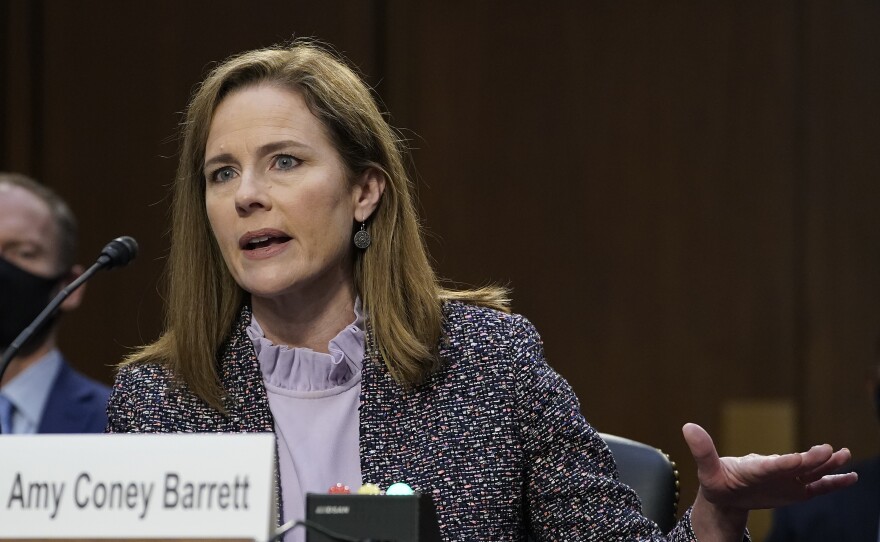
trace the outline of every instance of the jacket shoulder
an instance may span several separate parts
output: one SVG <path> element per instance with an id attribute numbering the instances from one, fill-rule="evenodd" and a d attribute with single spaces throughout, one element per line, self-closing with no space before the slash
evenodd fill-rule
<path id="1" fill-rule="evenodd" d="M 62 359 L 62 365 L 56 377 L 52 383 L 49 396 L 44 408 L 40 422 L 38 432 L 43 433 L 87 433 L 102 432 L 106 423 L 106 407 L 110 391 L 109 387 L 90 378 L 72 368 L 66 361 Z"/>
<path id="2" fill-rule="evenodd" d="M 113 390 L 123 390 L 129 392 L 138 392 L 146 394 L 161 393 L 169 387 L 173 380 L 171 373 L 165 366 L 158 363 L 147 362 L 126 365 L 119 368 Z"/>
<path id="3" fill-rule="evenodd" d="M 526 334 L 531 335 L 538 335 L 534 326 L 525 316 L 515 313 L 508 313 L 492 308 L 459 301 L 446 301 L 443 308 L 444 318 L 444 330 L 447 335 L 454 335 L 460 333 L 479 333 L 483 335 L 491 334 L 518 335 Z"/>
<path id="4" fill-rule="evenodd" d="M 157 363 L 144 362 L 124 366 L 119 369 L 110 397 L 107 409 L 108 419 L 107 432 L 148 432 L 177 431 L 191 429 L 187 421 L 206 409 L 205 405 L 182 384 L 177 382 L 167 367 Z"/>

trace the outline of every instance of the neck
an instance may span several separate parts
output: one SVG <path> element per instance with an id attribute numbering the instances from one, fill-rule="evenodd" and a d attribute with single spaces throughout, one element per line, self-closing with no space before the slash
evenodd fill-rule
<path id="1" fill-rule="evenodd" d="M 348 284 L 324 295 L 314 296 L 289 295 L 278 298 L 252 298 L 253 313 L 264 332 L 267 339 L 278 345 L 309 348 L 317 352 L 328 353 L 328 343 L 346 326 L 354 320 L 354 311 L 355 295 L 353 284 Z"/>
<path id="2" fill-rule="evenodd" d="M 52 350 L 55 346 L 54 333 L 52 333 L 40 346 L 33 350 L 28 350 L 26 354 L 20 354 L 11 360 L 0 382 L 0 387 L 5 385 Z"/>

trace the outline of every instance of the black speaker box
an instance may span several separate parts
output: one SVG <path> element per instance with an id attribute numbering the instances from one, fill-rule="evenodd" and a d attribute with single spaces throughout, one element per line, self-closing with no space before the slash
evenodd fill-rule
<path id="1" fill-rule="evenodd" d="M 377 542 L 440 542 L 439 527 L 433 503 L 428 495 L 420 494 L 402 496 L 392 495 L 346 495 L 309 493 L 306 497 L 306 519 L 336 533 Z M 307 527 L 307 542 L 336 542 L 335 540 Z"/>

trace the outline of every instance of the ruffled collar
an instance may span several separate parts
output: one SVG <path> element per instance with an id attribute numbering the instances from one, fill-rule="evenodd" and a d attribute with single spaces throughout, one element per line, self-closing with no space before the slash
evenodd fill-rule
<path id="1" fill-rule="evenodd" d="M 354 304 L 354 321 L 341 330 L 328 344 L 329 353 L 317 352 L 309 348 L 275 345 L 269 340 L 253 315 L 246 331 L 253 344 L 266 385 L 295 392 L 327 392 L 342 387 L 346 387 L 354 379 L 360 377 L 363 364 L 364 352 L 365 325 L 359 297 Z"/>

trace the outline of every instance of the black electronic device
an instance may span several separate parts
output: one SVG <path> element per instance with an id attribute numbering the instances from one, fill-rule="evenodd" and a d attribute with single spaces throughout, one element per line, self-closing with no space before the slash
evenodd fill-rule
<path id="1" fill-rule="evenodd" d="M 425 494 L 399 495 L 317 494 L 309 493 L 306 497 L 306 517 L 309 522 L 318 524 L 333 532 L 354 537 L 379 542 L 437 542 L 441 541 L 436 513 L 431 497 Z M 335 540 L 315 530 L 307 528 L 307 542 L 335 542 Z"/>

